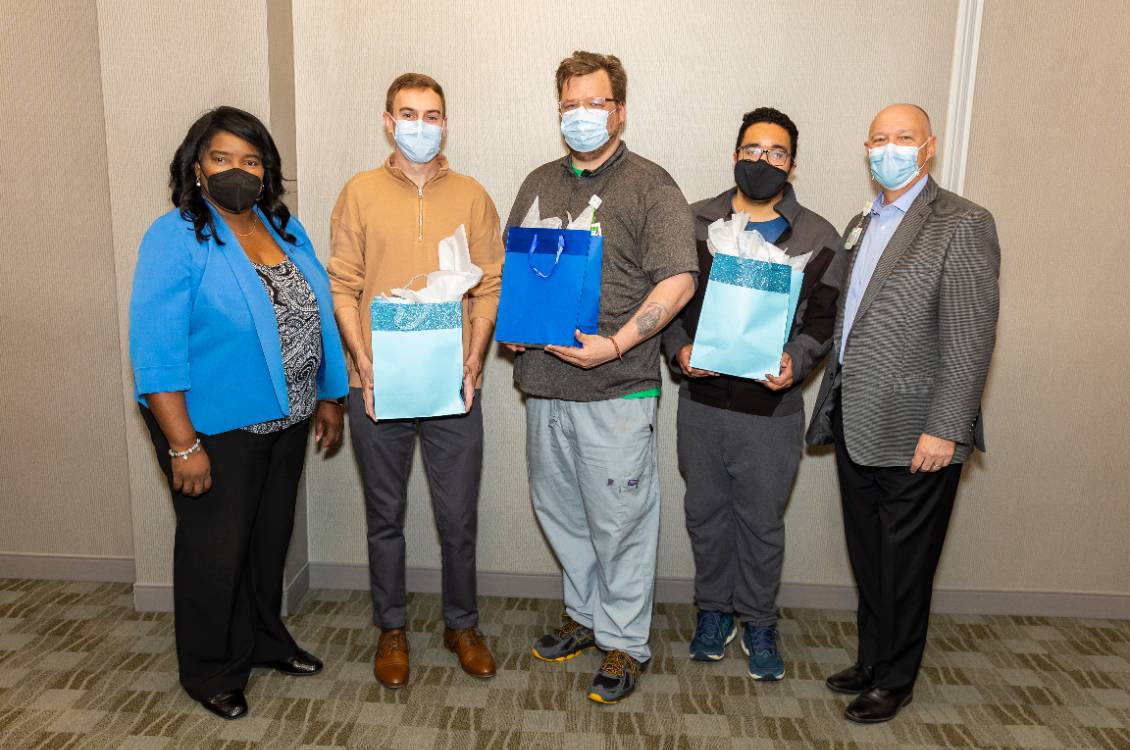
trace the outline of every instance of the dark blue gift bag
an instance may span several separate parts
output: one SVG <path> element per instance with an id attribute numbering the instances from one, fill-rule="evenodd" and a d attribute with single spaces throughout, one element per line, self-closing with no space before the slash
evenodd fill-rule
<path id="1" fill-rule="evenodd" d="M 597 334 L 600 301 L 602 238 L 586 230 L 510 227 L 508 231 L 500 300 L 496 326 L 496 339 L 501 342 L 539 346 L 543 345 L 580 346 L 574 335 L 576 330 L 589 334 Z"/>

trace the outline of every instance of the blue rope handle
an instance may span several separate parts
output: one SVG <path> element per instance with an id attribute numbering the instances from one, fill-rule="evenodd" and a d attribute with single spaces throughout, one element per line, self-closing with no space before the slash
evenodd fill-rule
<path id="1" fill-rule="evenodd" d="M 538 236 L 534 234 L 530 249 L 528 253 L 528 261 L 530 269 L 541 278 L 549 278 L 557 268 L 565 247 L 565 240 L 563 235 L 558 235 L 558 245 L 554 265 L 552 269 L 547 273 L 542 272 L 534 264 L 534 254 L 537 246 Z"/>

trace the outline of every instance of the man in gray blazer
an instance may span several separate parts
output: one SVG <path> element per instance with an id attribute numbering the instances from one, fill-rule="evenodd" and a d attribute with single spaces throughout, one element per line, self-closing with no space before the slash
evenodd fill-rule
<path id="1" fill-rule="evenodd" d="M 975 448 L 984 450 L 979 406 L 994 343 L 999 303 L 998 279 L 1000 252 L 994 221 L 989 211 L 941 188 L 926 173 L 937 144 L 926 112 L 912 104 L 896 104 L 881 111 L 872 122 L 866 146 L 873 177 L 883 190 L 869 208 L 849 222 L 843 239 L 852 263 L 846 288 L 840 295 L 830 361 L 823 378 L 807 439 L 810 444 L 834 444 L 848 551 L 859 592 L 857 664 L 826 679 L 829 689 L 858 696 L 846 708 L 845 718 L 862 723 L 888 721 L 910 700 L 925 645 L 933 581 L 964 462 Z"/>

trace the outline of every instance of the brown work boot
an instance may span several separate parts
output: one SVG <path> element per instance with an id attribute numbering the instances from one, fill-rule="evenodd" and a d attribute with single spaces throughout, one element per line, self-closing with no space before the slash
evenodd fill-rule
<path id="1" fill-rule="evenodd" d="M 469 675 L 480 678 L 487 678 L 495 676 L 496 672 L 495 662 L 491 653 L 483 638 L 482 634 L 477 627 L 461 629 L 444 628 L 444 644 L 447 649 L 457 654 L 462 669 Z"/>
<path id="2" fill-rule="evenodd" d="M 397 689 L 404 687 L 407 683 L 409 676 L 409 647 L 406 631 L 402 628 L 396 628 L 381 631 L 374 661 L 374 674 L 377 681 L 386 688 Z"/>

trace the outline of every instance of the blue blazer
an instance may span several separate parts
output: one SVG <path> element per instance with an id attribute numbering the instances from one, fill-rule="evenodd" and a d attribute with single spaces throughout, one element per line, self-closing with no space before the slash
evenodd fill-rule
<path id="1" fill-rule="evenodd" d="M 202 243 L 196 239 L 192 224 L 175 209 L 155 220 L 141 242 L 131 293 L 129 343 L 137 400 L 145 405 L 144 393 L 184 391 L 188 413 L 197 432 L 213 434 L 290 415 L 279 333 L 273 308 L 259 277 L 230 228 L 210 205 L 221 246 L 210 236 Z M 296 242 L 285 242 L 258 207 L 254 209 L 281 249 L 300 270 L 318 300 L 323 354 L 316 380 L 318 399 L 334 399 L 346 395 L 348 387 L 343 350 L 335 321 L 328 278 L 301 224 L 292 216 L 286 229 Z"/>

